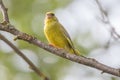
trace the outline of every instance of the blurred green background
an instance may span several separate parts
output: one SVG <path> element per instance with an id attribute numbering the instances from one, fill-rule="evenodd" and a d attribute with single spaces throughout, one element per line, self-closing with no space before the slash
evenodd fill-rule
<path id="1" fill-rule="evenodd" d="M 101 22 L 99 19 L 101 19 L 101 15 L 97 5 L 96 4 L 94 0 L 3 0 L 3 1 L 5 5 L 8 9 L 9 18 L 11 23 L 12 24 L 19 30 L 23 32 L 27 33 L 36 37 L 41 41 L 47 43 L 48 43 L 44 35 L 43 31 L 44 25 L 44 21 L 45 13 L 49 11 L 51 11 L 55 12 L 59 20 L 64 26 L 66 28 L 72 39 L 76 48 L 80 50 L 81 53 L 85 53 L 83 55 L 90 57 L 92 57 L 103 63 L 112 67 L 119 68 L 119 64 L 120 62 L 119 57 L 120 47 L 119 42 L 118 42 L 114 40 L 113 39 L 112 44 L 108 45 L 108 41 L 111 39 L 109 30 L 106 29 L 107 25 Z M 22 51 L 39 69 L 52 80 L 120 80 L 117 77 L 105 74 L 101 74 L 101 72 L 95 69 L 90 68 L 59 57 L 50 53 L 31 44 L 24 41 L 16 40 L 18 41 L 13 41 L 14 37 L 14 36 L 6 32 L 0 31 L 0 33 L 4 34 L 5 38 L 6 37 Z M 0 79 L 3 80 L 42 80 L 37 74 L 33 72 L 21 57 L 20 57 L 7 45 L 2 41 L 0 39 Z M 120 1 L 118 0 L 99 0 L 102 4 L 106 11 L 108 11 L 108 16 L 110 20 L 115 26 L 120 25 L 119 21 L 120 21 L 118 17 L 120 17 L 118 13 L 120 12 Z M 2 15 L 0 15 L 0 19 L 2 22 Z M 119 28 L 116 29 L 119 31 Z"/>

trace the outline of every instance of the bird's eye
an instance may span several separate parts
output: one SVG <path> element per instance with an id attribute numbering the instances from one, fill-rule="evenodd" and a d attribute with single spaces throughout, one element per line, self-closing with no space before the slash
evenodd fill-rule
<path id="1" fill-rule="evenodd" d="M 47 17 L 54 17 L 56 15 L 53 13 L 47 13 Z"/>
<path id="2" fill-rule="evenodd" d="M 55 16 L 53 15 L 55 14 L 51 13 L 52 16 Z"/>

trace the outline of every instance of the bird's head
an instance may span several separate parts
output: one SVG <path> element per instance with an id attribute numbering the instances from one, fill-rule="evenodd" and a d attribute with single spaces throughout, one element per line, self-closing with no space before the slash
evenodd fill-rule
<path id="1" fill-rule="evenodd" d="M 46 15 L 46 19 L 49 20 L 58 21 L 54 13 L 52 12 L 47 12 Z"/>

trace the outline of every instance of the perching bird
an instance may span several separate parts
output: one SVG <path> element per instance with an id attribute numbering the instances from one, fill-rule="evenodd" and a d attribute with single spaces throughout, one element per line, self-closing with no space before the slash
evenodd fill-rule
<path id="1" fill-rule="evenodd" d="M 72 42 L 70 37 L 68 33 L 65 29 L 59 22 L 57 18 L 53 12 L 47 12 L 46 15 L 44 23 L 44 32 L 47 39 L 51 46 L 52 45 L 55 47 L 64 49 L 70 53 L 74 54 L 79 55 L 79 51 L 75 49 Z"/>

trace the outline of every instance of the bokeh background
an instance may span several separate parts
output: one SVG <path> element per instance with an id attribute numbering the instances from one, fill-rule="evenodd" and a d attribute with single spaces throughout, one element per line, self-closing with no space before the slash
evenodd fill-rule
<path id="1" fill-rule="evenodd" d="M 120 68 L 120 43 L 119 39 L 120 38 L 116 39 L 111 38 L 110 25 L 106 24 L 101 21 L 102 16 L 97 4 L 96 4 L 95 0 L 3 0 L 4 4 L 8 8 L 8 12 L 11 24 L 15 25 L 17 29 L 18 29 L 23 32 L 27 33 L 36 37 L 43 42 L 48 43 L 45 37 L 43 31 L 44 25 L 44 21 L 45 13 L 48 11 L 54 11 L 59 20 L 64 26 L 67 30 L 71 37 L 73 42 L 74 42 L 75 47 L 81 51 L 82 55 L 93 58 L 97 59 L 100 62 L 109 66 L 116 68 Z M 82 65 L 73 62 L 62 58 L 52 54 L 29 43 L 22 41 L 16 40 L 18 41 L 13 41 L 14 36 L 6 32 L 0 31 L 3 34 L 25 54 L 39 69 L 53 80 L 120 80 L 118 77 L 106 74 L 107 73 L 101 74 L 101 71 Z M 33 72 L 22 58 L 17 55 L 16 54 L 11 48 L 2 41 L 0 41 L 0 79 L 3 80 L 41 80 L 40 77 Z M 120 0 L 99 0 L 104 10 L 107 12 L 108 18 L 111 24 L 115 29 L 118 34 L 120 33 Z M 2 20 L 2 15 L 0 15 L 0 20 Z"/>

